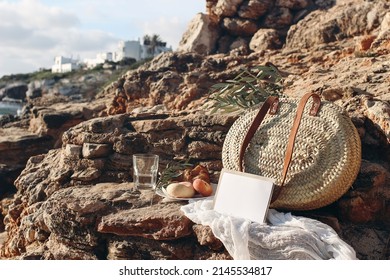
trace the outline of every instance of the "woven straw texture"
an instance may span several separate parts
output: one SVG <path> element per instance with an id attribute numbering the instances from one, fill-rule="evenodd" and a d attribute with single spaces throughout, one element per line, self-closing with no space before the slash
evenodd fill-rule
<path id="1" fill-rule="evenodd" d="M 291 210 L 307 210 L 319 208 L 328 205 L 340 198 L 352 185 L 359 171 L 361 162 L 361 145 L 359 136 L 355 127 L 349 118 L 340 107 L 330 102 L 321 101 L 321 106 L 317 116 L 309 116 L 312 100 L 310 100 L 306 106 L 297 135 L 292 159 L 283 188 L 277 200 L 271 204 L 271 208 Z M 265 176 L 276 180 L 276 187 L 281 184 L 283 164 L 288 140 L 299 100 L 281 98 L 279 105 L 278 113 L 274 115 L 267 114 L 251 141 L 245 153 L 243 165 L 244 172 Z M 235 170 L 239 170 L 239 157 L 241 145 L 249 127 L 258 110 L 253 109 L 241 116 L 231 127 L 225 139 L 222 152 L 222 160 L 224 168 Z"/>

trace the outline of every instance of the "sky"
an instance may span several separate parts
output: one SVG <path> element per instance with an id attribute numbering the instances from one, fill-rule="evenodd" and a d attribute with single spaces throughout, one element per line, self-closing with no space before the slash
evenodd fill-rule
<path id="1" fill-rule="evenodd" d="M 80 59 L 93 58 L 100 52 L 116 51 L 119 40 L 137 40 L 148 34 L 158 34 L 162 40 L 174 49 L 176 49 L 190 21 L 199 12 L 205 12 L 206 0 L 62 0 L 0 0 L 0 77 L 4 75 L 33 72 L 43 68 L 51 68 L 55 56 L 61 55 Z"/>

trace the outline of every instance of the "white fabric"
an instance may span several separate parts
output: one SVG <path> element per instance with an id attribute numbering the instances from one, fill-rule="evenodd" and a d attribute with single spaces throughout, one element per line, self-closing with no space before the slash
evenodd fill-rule
<path id="1" fill-rule="evenodd" d="M 204 200 L 192 201 L 181 208 L 185 215 L 195 223 L 210 226 L 215 236 L 222 241 L 226 249 L 233 258 L 238 260 L 257 259 L 356 259 L 356 254 L 353 248 L 343 241 L 331 227 L 316 220 L 303 217 L 294 216 L 289 213 L 282 213 L 272 209 L 269 210 L 267 218 L 267 224 L 258 224 L 251 221 L 222 214 L 217 212 L 212 209 L 213 202 L 210 198 Z"/>

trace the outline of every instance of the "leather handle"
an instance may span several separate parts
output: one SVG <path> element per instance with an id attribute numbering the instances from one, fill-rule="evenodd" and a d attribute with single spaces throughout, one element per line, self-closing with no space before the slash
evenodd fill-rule
<path id="1" fill-rule="evenodd" d="M 313 97 L 313 102 L 312 107 L 309 112 L 309 116 L 313 116 L 317 115 L 319 108 L 320 108 L 321 100 L 319 95 L 314 93 L 306 93 L 301 99 L 298 105 L 296 114 L 291 131 L 289 137 L 286 151 L 285 156 L 283 168 L 281 188 L 283 186 L 286 178 L 287 174 L 291 161 L 296 137 L 305 107 L 309 99 Z"/>
<path id="2" fill-rule="evenodd" d="M 242 165 L 245 152 L 251 140 L 264 119 L 268 111 L 269 111 L 271 115 L 276 114 L 278 107 L 279 102 L 279 98 L 275 96 L 269 96 L 265 101 L 261 107 L 257 114 L 253 120 L 245 136 L 242 144 L 240 149 L 239 162 L 239 170 L 243 172 L 243 167 Z"/>
<path id="3" fill-rule="evenodd" d="M 321 104 L 321 99 L 319 95 L 314 93 L 306 93 L 301 99 L 298 105 L 297 110 L 291 131 L 289 137 L 284 160 L 282 176 L 282 181 L 280 187 L 274 194 L 271 202 L 275 201 L 279 195 L 284 184 L 288 171 L 291 161 L 296 137 L 306 104 L 310 98 L 313 98 L 313 103 L 309 113 L 310 116 L 316 116 Z M 240 171 L 242 171 L 242 167 L 244 155 L 247 148 L 252 138 L 261 124 L 267 113 L 271 107 L 270 114 L 275 114 L 277 110 L 279 102 L 278 97 L 268 97 L 262 106 L 252 122 L 241 146 L 240 152 L 239 163 Z"/>

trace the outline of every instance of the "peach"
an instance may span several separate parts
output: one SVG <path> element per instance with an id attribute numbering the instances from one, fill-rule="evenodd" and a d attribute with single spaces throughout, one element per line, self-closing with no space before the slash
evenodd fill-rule
<path id="1" fill-rule="evenodd" d="M 203 196 L 206 197 L 212 195 L 213 191 L 213 189 L 210 184 L 203 180 L 199 178 L 198 178 L 194 180 L 192 184 L 194 189 Z"/>

